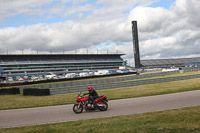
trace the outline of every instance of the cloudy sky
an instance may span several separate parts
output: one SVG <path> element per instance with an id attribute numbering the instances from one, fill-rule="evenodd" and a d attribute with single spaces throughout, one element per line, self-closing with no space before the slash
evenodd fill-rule
<path id="1" fill-rule="evenodd" d="M 79 54 L 97 54 L 118 53 L 127 54 L 123 57 L 130 65 L 134 65 L 133 54 L 131 21 L 136 20 L 138 23 L 140 46 L 140 53 L 141 59 L 179 58 L 182 57 L 200 57 L 200 15 L 199 10 L 200 4 L 200 0 L 0 0 L 0 54 L 29 54 L 35 54 L 50 53 L 50 50 L 52 53 Z"/>

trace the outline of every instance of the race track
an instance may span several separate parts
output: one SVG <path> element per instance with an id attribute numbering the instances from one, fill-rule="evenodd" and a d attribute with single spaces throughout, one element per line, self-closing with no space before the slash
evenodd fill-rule
<path id="1" fill-rule="evenodd" d="M 21 109 L 7 110 L 1 110 L 0 113 L 0 128 L 17 127 L 22 126 L 33 125 L 37 125 L 49 123 L 63 122 L 81 120 L 99 118 L 117 116 L 122 115 L 142 113 L 149 112 L 173 109 L 185 107 L 196 106 L 200 105 L 200 90 L 196 90 L 198 91 L 193 91 L 177 93 L 161 95 L 144 97 L 135 98 L 131 98 L 118 100 L 112 100 L 108 102 L 109 106 L 108 110 L 106 111 L 100 112 L 102 111 L 86 112 L 85 111 L 81 114 L 75 114 L 72 110 L 73 105 L 72 104 L 68 105 L 50 106 L 46 107 L 30 108 Z"/>

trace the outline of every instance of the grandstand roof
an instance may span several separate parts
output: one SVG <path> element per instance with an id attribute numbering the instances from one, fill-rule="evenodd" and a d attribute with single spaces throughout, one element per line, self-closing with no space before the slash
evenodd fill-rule
<path id="1" fill-rule="evenodd" d="M 153 59 L 145 60 L 141 60 L 141 65 L 144 67 L 156 67 L 163 66 L 161 67 L 168 66 L 184 66 L 185 63 L 194 62 L 200 62 L 200 57 L 195 57 L 193 58 L 184 58 L 168 59 Z"/>
<path id="2" fill-rule="evenodd" d="M 88 62 L 86 63 L 101 62 L 121 62 L 124 60 L 120 57 L 125 54 L 24 54 L 22 55 L 0 55 L 0 65 L 4 65 L 23 64 L 40 64 L 59 63 L 83 63 Z"/>

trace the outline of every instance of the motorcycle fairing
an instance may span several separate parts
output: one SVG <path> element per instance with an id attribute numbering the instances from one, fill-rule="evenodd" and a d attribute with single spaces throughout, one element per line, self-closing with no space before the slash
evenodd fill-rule
<path id="1" fill-rule="evenodd" d="M 99 98 L 94 101 L 97 102 L 97 103 L 105 99 L 107 100 L 106 96 L 103 96 Z"/>

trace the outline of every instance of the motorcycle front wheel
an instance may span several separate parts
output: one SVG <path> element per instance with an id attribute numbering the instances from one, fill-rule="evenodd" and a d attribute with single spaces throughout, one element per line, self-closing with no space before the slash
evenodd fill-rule
<path id="1" fill-rule="evenodd" d="M 73 111 L 77 114 L 78 114 L 82 113 L 83 109 L 83 105 L 81 104 L 74 104 L 73 109 Z"/>
<path id="2" fill-rule="evenodd" d="M 101 104 L 104 106 L 100 106 L 99 109 L 101 111 L 106 111 L 108 109 L 108 105 L 107 102 L 104 102 L 104 104 Z"/>

